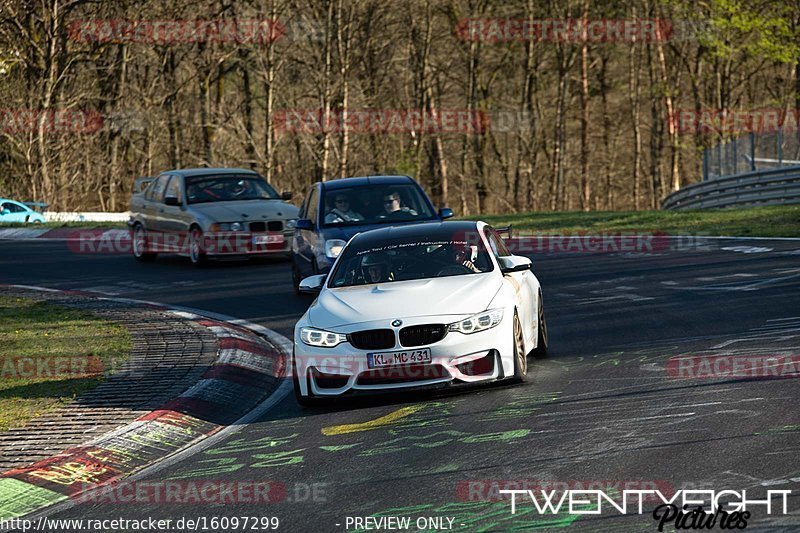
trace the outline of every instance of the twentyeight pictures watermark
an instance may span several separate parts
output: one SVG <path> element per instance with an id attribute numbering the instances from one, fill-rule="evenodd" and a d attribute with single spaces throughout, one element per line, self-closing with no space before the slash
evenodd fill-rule
<path id="1" fill-rule="evenodd" d="M 632 514 L 651 514 L 658 523 L 658 531 L 664 531 L 665 526 L 677 529 L 711 529 L 718 525 L 721 529 L 744 529 L 757 509 L 767 515 L 779 514 L 784 515 L 789 514 L 789 500 L 792 490 L 767 490 L 764 497 L 748 497 L 747 490 L 677 490 L 669 497 L 657 489 L 643 489 L 612 491 L 593 489 L 559 491 L 555 490 L 503 489 L 498 492 L 510 498 L 510 514 L 517 514 L 522 506 L 532 507 L 539 515 L 556 515 L 563 512 L 572 515 L 600 515 L 606 512 L 623 515 Z M 653 510 L 645 510 L 645 502 L 654 497 L 660 502 Z"/>

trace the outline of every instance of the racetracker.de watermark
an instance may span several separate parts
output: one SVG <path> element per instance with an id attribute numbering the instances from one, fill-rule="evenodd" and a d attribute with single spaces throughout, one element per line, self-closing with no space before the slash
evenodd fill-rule
<path id="1" fill-rule="evenodd" d="M 670 123 L 682 134 L 705 134 L 709 133 L 720 134 L 773 133 L 780 131 L 787 132 L 797 132 L 800 124 L 800 110 L 783 108 L 762 108 L 751 110 L 712 109 L 681 109 L 672 113 L 669 118 Z"/>
<path id="2" fill-rule="evenodd" d="M 286 27 L 278 19 L 264 19 L 164 20 L 90 19 L 74 21 L 69 28 L 69 38 L 76 42 L 113 43 L 176 44 L 183 43 L 229 43 L 233 44 L 274 42 L 286 36 Z"/>
<path id="3" fill-rule="evenodd" d="M 168 504 L 264 504 L 284 502 L 287 498 L 287 487 L 285 483 L 273 481 L 229 480 L 168 480 L 164 481 L 125 481 L 97 486 L 87 484 L 83 490 L 70 497 L 77 503 Z"/>
<path id="4" fill-rule="evenodd" d="M 279 232 L 252 233 L 248 232 L 212 232 L 204 235 L 198 242 L 200 252 L 212 255 L 230 254 L 230 255 L 283 251 L 285 246 L 285 236 Z M 77 254 L 130 254 L 133 250 L 133 241 L 130 232 L 126 230 L 69 230 L 65 236 L 69 250 Z M 166 233 L 162 232 L 146 232 L 142 251 L 146 253 L 188 253 L 192 243 L 192 235 L 187 232 Z"/>
<path id="5" fill-rule="evenodd" d="M 437 133 L 461 133 L 474 134 L 486 131 L 490 128 L 491 118 L 489 114 L 483 111 L 463 109 L 446 109 L 434 111 L 423 109 L 352 109 L 342 110 L 306 109 L 288 109 L 276 111 L 273 117 L 273 125 L 277 133 L 320 133 L 329 132 L 338 133 L 346 130 L 352 133 L 410 133 L 414 132 Z"/>
<path id="6" fill-rule="evenodd" d="M 0 131 L 9 134 L 37 133 L 41 131 L 46 134 L 83 133 L 93 133 L 102 129 L 104 124 L 104 116 L 97 111 L 90 110 L 86 111 L 82 110 L 54 109 L 47 110 L 37 109 L 0 109 Z"/>
<path id="7" fill-rule="evenodd" d="M 66 379 L 101 376 L 105 373 L 105 364 L 99 356 L 17 356 L 15 357 L 0 357 L 0 379 Z"/>
<path id="8" fill-rule="evenodd" d="M 499 42 L 529 41 L 538 42 L 573 43 L 610 43 L 621 42 L 625 43 L 640 42 L 646 43 L 663 42 L 674 39 L 678 33 L 675 25 L 672 21 L 663 19 L 581 19 L 568 18 L 546 19 L 492 18 L 470 18 L 459 20 L 455 28 L 455 33 L 460 39 L 468 41 Z"/>
<path id="9" fill-rule="evenodd" d="M 510 251 L 515 254 L 538 253 L 610 253 L 621 252 L 644 253 L 673 251 L 677 252 L 702 251 L 711 251 L 715 245 L 704 235 L 679 235 L 673 236 L 662 232 L 632 231 L 628 232 L 582 232 L 555 234 L 551 233 L 515 233 L 513 237 L 505 240 Z"/>
<path id="10" fill-rule="evenodd" d="M 667 361 L 666 368 L 667 374 L 670 378 L 681 379 L 708 378 L 750 377 L 763 378 L 795 378 L 800 377 L 800 355 L 758 355 L 687 355 L 673 356 Z"/>

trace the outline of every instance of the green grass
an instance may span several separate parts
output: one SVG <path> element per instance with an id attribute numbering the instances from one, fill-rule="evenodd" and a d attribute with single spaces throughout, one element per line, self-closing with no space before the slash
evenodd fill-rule
<path id="1" fill-rule="evenodd" d="M 581 212 L 545 212 L 487 215 L 466 218 L 483 220 L 496 227 L 512 224 L 515 232 L 560 233 L 590 232 L 605 233 L 629 231 L 644 232 L 662 232 L 674 235 L 700 234 L 714 236 L 800 237 L 800 205 L 788 206 L 758 207 L 742 209 L 675 211 L 645 211 L 615 212 L 611 211 Z"/>
<path id="2" fill-rule="evenodd" d="M 19 228 L 42 229 L 49 229 L 66 227 L 69 228 L 92 229 L 124 229 L 128 227 L 126 222 L 96 222 L 86 221 L 84 222 L 48 222 L 40 224 L 8 223 L 0 223 L 0 229 L 5 228 Z"/>
<path id="3" fill-rule="evenodd" d="M 126 328 L 82 311 L 16 297 L 0 296 L 0 409 L 0 431 L 22 426 L 32 418 L 71 401 L 77 396 L 93 388 L 127 358 L 131 345 L 130 337 Z M 85 371 L 82 366 L 73 366 L 74 370 L 59 370 L 53 363 L 57 360 L 64 363 L 66 357 L 76 357 L 72 361 L 80 365 L 90 362 Z M 48 366 L 34 370 L 33 365 L 47 362 Z M 45 369 L 56 370 L 49 375 L 44 375 Z"/>

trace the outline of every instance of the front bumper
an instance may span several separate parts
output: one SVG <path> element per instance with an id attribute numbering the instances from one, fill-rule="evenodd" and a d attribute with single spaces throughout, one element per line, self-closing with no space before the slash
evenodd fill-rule
<path id="1" fill-rule="evenodd" d="M 220 232 L 204 234 L 203 243 L 204 252 L 209 256 L 226 256 L 286 254 L 291 252 L 291 233 L 281 232 Z"/>
<path id="2" fill-rule="evenodd" d="M 293 367 L 297 373 L 300 393 L 305 396 L 335 397 L 359 391 L 372 392 L 490 381 L 513 375 L 513 332 L 509 318 L 505 315 L 502 322 L 492 329 L 468 335 L 450 331 L 441 341 L 429 345 L 410 348 L 400 346 L 379 350 L 363 350 L 355 348 L 347 341 L 333 348 L 318 348 L 306 345 L 299 339 L 299 326 L 295 333 Z M 369 368 L 367 355 L 371 353 L 415 350 L 429 348 L 431 352 L 431 363 L 398 365 L 379 369 Z M 343 333 L 372 328 L 361 325 L 346 331 L 336 330 Z M 436 323 L 429 318 L 418 323 Z"/>

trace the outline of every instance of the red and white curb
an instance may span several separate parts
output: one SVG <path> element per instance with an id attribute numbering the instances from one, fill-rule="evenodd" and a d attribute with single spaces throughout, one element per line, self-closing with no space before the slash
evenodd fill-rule
<path id="1" fill-rule="evenodd" d="M 200 451 L 240 430 L 245 425 L 261 416 L 283 399 L 291 389 L 291 381 L 283 379 L 292 345 L 290 340 L 272 330 L 240 319 L 205 311 L 125 298 L 101 297 L 87 292 L 58 290 L 18 285 L 12 287 L 96 297 L 101 300 L 115 301 L 157 308 L 203 325 L 217 335 L 219 346 L 217 359 L 196 384 L 158 409 L 114 431 L 29 466 L 8 471 L 0 476 L 0 519 L 5 520 L 26 516 L 35 519 L 73 506 L 82 494 L 102 486 L 149 475 Z"/>

